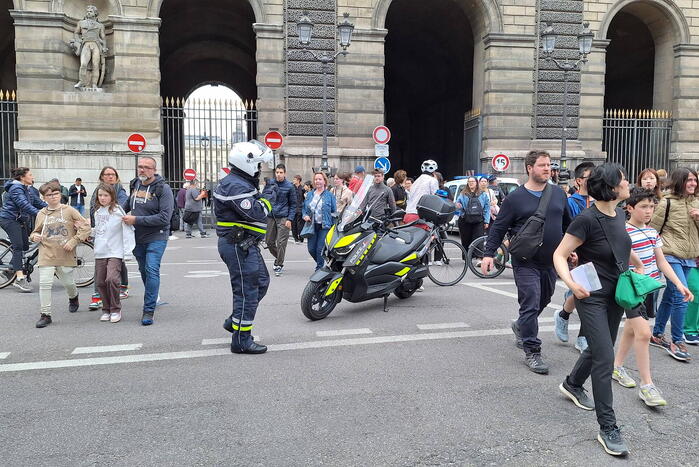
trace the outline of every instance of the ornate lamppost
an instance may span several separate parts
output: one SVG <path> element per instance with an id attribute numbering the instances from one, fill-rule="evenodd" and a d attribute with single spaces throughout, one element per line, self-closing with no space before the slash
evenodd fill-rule
<path id="1" fill-rule="evenodd" d="M 587 62 L 587 56 L 590 54 L 594 35 L 589 28 L 589 23 L 585 21 L 577 37 L 578 41 L 579 57 L 574 63 L 567 60 L 560 62 L 552 57 L 555 48 L 556 38 L 555 32 L 551 24 L 547 23 L 545 28 L 541 34 L 542 49 L 546 60 L 554 63 L 558 69 L 564 71 L 564 89 L 563 112 L 562 134 L 561 141 L 561 175 L 565 169 L 567 174 L 567 111 L 568 89 L 568 83 L 569 71 L 581 70 L 581 65 Z"/>
<path id="2" fill-rule="evenodd" d="M 314 25 L 308 16 L 308 12 L 304 11 L 301 18 L 297 23 L 297 27 L 300 43 L 303 47 L 303 51 L 309 53 L 317 61 L 321 63 L 321 68 L 323 76 L 323 108 L 322 135 L 323 139 L 322 152 L 321 170 L 325 172 L 329 171 L 328 163 L 327 144 L 327 76 L 330 70 L 330 64 L 334 63 L 338 56 L 348 54 L 347 48 L 350 46 L 354 25 L 349 22 L 349 13 L 343 13 L 344 21 L 338 24 L 337 28 L 339 36 L 339 44 L 343 50 L 331 55 L 324 51 L 319 55 L 307 48 L 311 41 Z"/>

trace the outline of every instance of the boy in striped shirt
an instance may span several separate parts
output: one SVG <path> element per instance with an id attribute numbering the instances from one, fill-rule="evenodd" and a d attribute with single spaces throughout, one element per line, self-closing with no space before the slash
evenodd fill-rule
<path id="1" fill-rule="evenodd" d="M 662 241 L 656 230 L 648 226 L 658 201 L 652 191 L 637 187 L 633 189 L 626 203 L 630 218 L 625 227 L 632 240 L 632 249 L 640 258 L 643 263 L 645 275 L 661 281 L 661 272 L 682 292 L 686 300 L 692 300 L 690 291 L 681 283 L 662 253 Z M 666 402 L 661 393 L 655 386 L 651 378 L 649 355 L 649 344 L 651 336 L 651 330 L 647 322 L 647 316 L 643 316 L 637 310 L 625 310 L 626 319 L 615 360 L 612 378 L 624 387 L 631 388 L 636 387 L 636 383 L 629 375 L 623 366 L 624 361 L 633 345 L 641 380 L 639 396 L 647 406 L 665 406 Z M 657 293 L 648 295 L 645 302 L 646 310 L 654 312 Z"/>

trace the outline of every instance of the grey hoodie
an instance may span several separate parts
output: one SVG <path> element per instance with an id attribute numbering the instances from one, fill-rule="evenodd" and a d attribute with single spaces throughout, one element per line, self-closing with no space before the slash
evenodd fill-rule
<path id="1" fill-rule="evenodd" d="M 156 174 L 153 182 L 145 186 L 137 179 L 132 180 L 130 184 L 131 194 L 124 208 L 127 213 L 136 216 L 135 231 L 136 244 L 143 244 L 168 239 L 170 231 L 170 221 L 174 207 L 174 197 L 170 187 L 161 176 Z"/>

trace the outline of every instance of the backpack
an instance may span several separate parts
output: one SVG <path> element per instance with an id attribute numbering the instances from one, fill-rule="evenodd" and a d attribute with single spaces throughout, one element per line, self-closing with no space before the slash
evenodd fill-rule
<path id="1" fill-rule="evenodd" d="M 530 261 L 534 257 L 538 250 L 543 245 L 544 233 L 545 214 L 552 195 L 553 189 L 550 184 L 546 184 L 537 208 L 534 214 L 527 219 L 518 232 L 511 240 L 509 248 L 511 255 L 519 261 L 524 262 Z"/>
<path id="2" fill-rule="evenodd" d="M 478 196 L 474 196 L 468 195 L 468 200 L 465 206 L 463 206 L 463 212 L 462 216 L 463 222 L 471 224 L 479 223 L 483 222 L 483 207 Z"/>

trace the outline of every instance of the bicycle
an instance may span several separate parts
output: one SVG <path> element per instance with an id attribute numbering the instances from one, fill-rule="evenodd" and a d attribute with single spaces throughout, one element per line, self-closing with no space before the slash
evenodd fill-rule
<path id="1" fill-rule="evenodd" d="M 480 264 L 484 256 L 485 248 L 488 237 L 487 235 L 478 238 L 472 242 L 469 246 L 467 257 L 467 263 L 469 268 L 477 277 L 487 279 L 499 277 L 508 266 L 510 259 L 510 254 L 507 246 L 508 242 L 507 237 L 503 242 L 498 249 L 494 258 L 493 268 L 490 274 L 483 274 Z"/>
<path id="2" fill-rule="evenodd" d="M 94 248 L 92 242 L 81 242 L 76 248 L 77 266 L 74 270 L 74 274 L 75 282 L 77 287 L 86 287 L 94 283 L 95 277 L 95 269 Z M 4 288 L 12 284 L 16 278 L 16 274 L 14 271 L 10 274 L 11 269 L 10 264 L 10 260 L 12 255 L 11 244 L 8 240 L 1 239 L 0 242 L 0 289 Z M 38 243 L 32 243 L 28 251 L 24 252 L 23 257 L 23 267 L 28 281 L 31 282 L 31 275 L 38 261 L 38 253 L 39 255 Z"/>
<path id="3" fill-rule="evenodd" d="M 463 279 L 467 271 L 467 252 L 460 242 L 447 238 L 447 225 L 440 225 L 431 231 L 433 240 L 426 256 L 427 260 L 428 277 L 436 284 L 442 286 L 451 286 L 456 284 Z"/>

